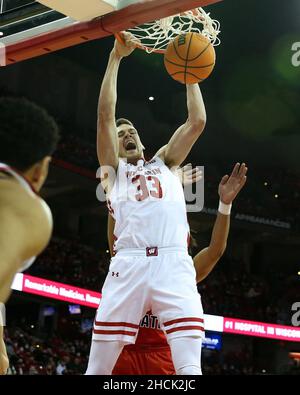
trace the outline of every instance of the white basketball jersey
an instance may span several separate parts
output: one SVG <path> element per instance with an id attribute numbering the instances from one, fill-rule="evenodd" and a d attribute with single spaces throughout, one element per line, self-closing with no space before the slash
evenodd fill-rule
<path id="1" fill-rule="evenodd" d="M 115 251 L 127 248 L 170 247 L 182 247 L 187 248 L 189 233 L 189 227 L 187 219 L 185 198 L 182 186 L 180 181 L 176 174 L 173 174 L 165 164 L 159 157 L 155 157 L 149 162 L 140 159 L 136 166 L 119 159 L 118 174 L 108 200 L 108 206 L 111 214 L 115 220 L 115 243 L 114 247 Z"/>
<path id="2" fill-rule="evenodd" d="M 3 163 L 0 162 L 0 172 L 4 172 L 14 177 L 23 188 L 31 194 L 33 193 L 32 187 L 31 186 L 26 179 L 17 173 L 13 170 L 7 165 Z M 21 269 L 18 271 L 21 272 L 27 270 L 33 263 L 37 257 L 33 257 L 23 263 Z"/>

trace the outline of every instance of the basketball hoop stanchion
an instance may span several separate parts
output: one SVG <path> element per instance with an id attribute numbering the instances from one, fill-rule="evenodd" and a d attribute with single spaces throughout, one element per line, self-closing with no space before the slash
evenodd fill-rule
<path id="1" fill-rule="evenodd" d="M 201 34 L 209 40 L 214 47 L 220 44 L 219 33 L 220 35 L 220 24 L 218 21 L 211 18 L 209 13 L 207 13 L 201 8 L 197 8 L 180 14 L 157 20 L 149 23 L 126 30 L 132 34 L 132 38 L 130 41 L 136 45 L 139 48 L 149 53 L 164 53 L 169 43 L 179 35 L 182 35 L 191 32 Z M 124 43 L 122 36 L 122 32 L 114 34 L 116 38 L 119 42 Z"/>

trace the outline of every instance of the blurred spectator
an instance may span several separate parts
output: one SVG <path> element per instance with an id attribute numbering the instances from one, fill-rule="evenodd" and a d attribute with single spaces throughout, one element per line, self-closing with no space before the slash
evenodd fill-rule
<path id="1" fill-rule="evenodd" d="M 276 169 L 272 168 L 256 168 L 251 167 L 251 177 L 249 177 L 247 184 L 247 193 L 242 193 L 239 197 L 235 204 L 235 211 L 244 214 L 275 220 L 279 220 L 291 223 L 295 228 L 299 226 L 300 210 L 299 195 L 300 175 L 291 173 L 287 170 L 280 168 Z M 55 154 L 55 158 L 69 162 L 85 169 L 88 169 L 94 172 L 99 166 L 97 158 L 95 145 L 87 142 L 72 134 L 64 134 L 57 150 Z M 219 164 L 214 166 L 210 165 L 205 168 L 205 207 L 215 207 L 215 203 L 216 193 L 220 177 L 228 170 L 229 164 L 221 160 Z"/>
<path id="2" fill-rule="evenodd" d="M 281 273 L 274 271 L 265 274 L 264 278 L 241 270 L 227 271 L 231 261 L 224 257 L 216 269 L 197 287 L 202 296 L 204 311 L 209 314 L 215 314 L 230 317 L 236 317 L 258 321 L 263 321 L 290 325 L 290 317 L 289 313 L 291 304 L 297 299 L 298 291 L 298 285 L 293 278 L 287 278 Z M 104 251 L 96 251 L 80 243 L 78 239 L 64 240 L 56 238 L 52 240 L 48 248 L 38 259 L 36 263 L 30 270 L 30 274 L 100 292 L 109 266 L 109 255 Z M 59 333 L 70 334 L 77 330 L 64 318 L 58 322 Z M 244 267 L 241 262 L 237 267 Z"/>
<path id="3" fill-rule="evenodd" d="M 92 290 L 100 291 L 108 270 L 109 262 L 109 255 L 105 252 L 97 252 L 85 245 L 81 244 L 78 239 L 68 240 L 56 239 L 54 238 L 43 254 L 39 256 L 37 260 L 28 273 L 32 275 L 41 277 L 45 276 L 49 279 L 60 282 L 77 286 L 88 288 Z"/>

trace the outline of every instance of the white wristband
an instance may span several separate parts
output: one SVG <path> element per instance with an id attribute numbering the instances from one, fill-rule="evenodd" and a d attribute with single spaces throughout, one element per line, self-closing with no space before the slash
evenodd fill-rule
<path id="1" fill-rule="evenodd" d="M 218 210 L 221 214 L 226 215 L 230 215 L 231 212 L 232 204 L 224 204 L 220 199 L 219 203 L 219 207 Z"/>

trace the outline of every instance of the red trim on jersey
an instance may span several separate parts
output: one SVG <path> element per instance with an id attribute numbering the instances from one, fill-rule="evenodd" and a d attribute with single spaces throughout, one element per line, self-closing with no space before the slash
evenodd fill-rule
<path id="1" fill-rule="evenodd" d="M 203 327 L 195 326 L 182 326 L 180 327 L 174 328 L 167 330 L 166 331 L 167 335 L 168 334 L 178 331 L 193 330 L 199 330 L 204 332 L 204 328 Z"/>
<path id="2" fill-rule="evenodd" d="M 95 321 L 95 325 L 100 326 L 119 326 L 132 328 L 137 329 L 139 328 L 139 325 L 131 324 L 132 323 L 120 322 L 105 322 Z"/>
<path id="3" fill-rule="evenodd" d="M 33 192 L 37 195 L 38 195 L 38 193 L 33 186 L 25 176 L 16 169 L 14 167 L 10 166 L 0 166 L 0 172 L 3 172 L 13 177 L 13 174 L 9 173 L 10 172 L 6 171 L 10 169 L 19 175 L 28 185 L 32 191 Z"/>
<path id="4" fill-rule="evenodd" d="M 113 217 L 114 215 L 114 209 L 112 207 L 111 202 L 108 198 L 107 201 L 107 207 L 109 212 Z"/>
<path id="5" fill-rule="evenodd" d="M 118 239 L 115 235 L 114 233 L 113 235 L 113 248 L 112 255 L 115 256 L 117 252 L 115 248 L 115 244 Z"/>
<path id="6" fill-rule="evenodd" d="M 95 334 L 112 335 L 116 335 L 121 334 L 119 335 L 135 336 L 136 334 L 136 332 L 132 332 L 120 330 L 98 330 L 94 329 L 93 332 Z"/>
<path id="7" fill-rule="evenodd" d="M 200 318 L 193 317 L 189 317 L 187 318 L 177 319 L 169 321 L 165 323 L 164 322 L 164 326 L 169 326 L 178 323 L 188 322 L 192 321 L 193 322 L 197 322 L 204 323 L 204 320 Z"/>

